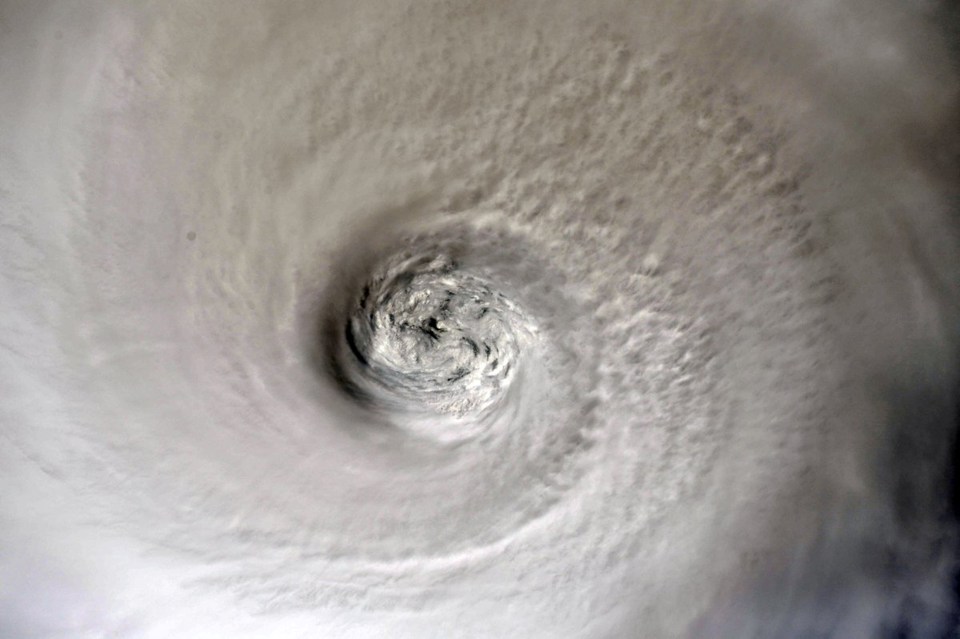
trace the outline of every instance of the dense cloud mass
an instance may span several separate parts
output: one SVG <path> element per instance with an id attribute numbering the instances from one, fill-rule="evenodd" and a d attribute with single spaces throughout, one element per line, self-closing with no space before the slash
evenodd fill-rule
<path id="1" fill-rule="evenodd" d="M 950 482 L 956 408 L 960 275 L 957 170 L 958 70 L 946 4 L 888 0 L 825 2 L 643 0 L 639 2 L 298 1 L 44 2 L 6 0 L 0 9 L 0 630 L 4 637 L 680 638 L 941 637 L 954 624 L 955 541 Z"/>

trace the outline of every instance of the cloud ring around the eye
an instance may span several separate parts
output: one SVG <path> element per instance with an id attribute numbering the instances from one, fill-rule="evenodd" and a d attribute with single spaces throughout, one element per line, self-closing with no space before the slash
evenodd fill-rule
<path id="1" fill-rule="evenodd" d="M 444 439 L 466 434 L 453 422 L 483 418 L 500 403 L 522 364 L 523 351 L 533 337 L 533 324 L 524 312 L 492 283 L 463 269 L 454 258 L 439 251 L 396 256 L 379 267 L 361 288 L 350 311 L 344 319 L 336 356 L 354 391 L 360 390 L 367 404 L 432 423 L 440 430 L 434 434 Z"/>

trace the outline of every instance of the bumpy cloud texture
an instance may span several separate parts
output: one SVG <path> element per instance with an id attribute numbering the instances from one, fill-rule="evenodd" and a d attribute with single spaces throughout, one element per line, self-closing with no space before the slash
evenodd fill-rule
<path id="1" fill-rule="evenodd" d="M 2 11 L 2 172 L 0 248 L 2 418 L 0 548 L 4 626 L 9 636 L 252 637 L 871 637 L 905 624 L 934 637 L 948 622 L 952 537 L 944 491 L 955 406 L 958 276 L 952 119 L 958 85 L 934 8 L 892 3 L 711 3 L 209 2 L 8 4 Z"/>

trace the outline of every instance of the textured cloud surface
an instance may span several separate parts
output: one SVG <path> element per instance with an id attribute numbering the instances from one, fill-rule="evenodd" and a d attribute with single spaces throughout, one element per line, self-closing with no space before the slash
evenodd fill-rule
<path id="1" fill-rule="evenodd" d="M 949 622 L 952 541 L 945 491 L 955 403 L 960 257 L 956 225 L 956 81 L 937 6 L 899 3 L 623 2 L 191 2 L 5 2 L 0 15 L 0 423 L 0 628 L 4 636 L 229 637 L 877 637 L 909 624 L 916 636 L 937 636 Z"/>

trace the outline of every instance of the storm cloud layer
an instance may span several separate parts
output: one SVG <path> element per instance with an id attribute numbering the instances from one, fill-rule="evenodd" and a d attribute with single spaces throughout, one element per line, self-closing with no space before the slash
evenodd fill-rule
<path id="1" fill-rule="evenodd" d="M 9 636 L 230 637 L 877 637 L 902 627 L 932 638 L 949 626 L 955 539 L 946 497 L 957 388 L 958 267 L 956 161 L 957 78 L 938 5 L 905 3 L 619 2 L 204 2 L 4 3 L 0 15 L 0 358 L 0 627 Z"/>

